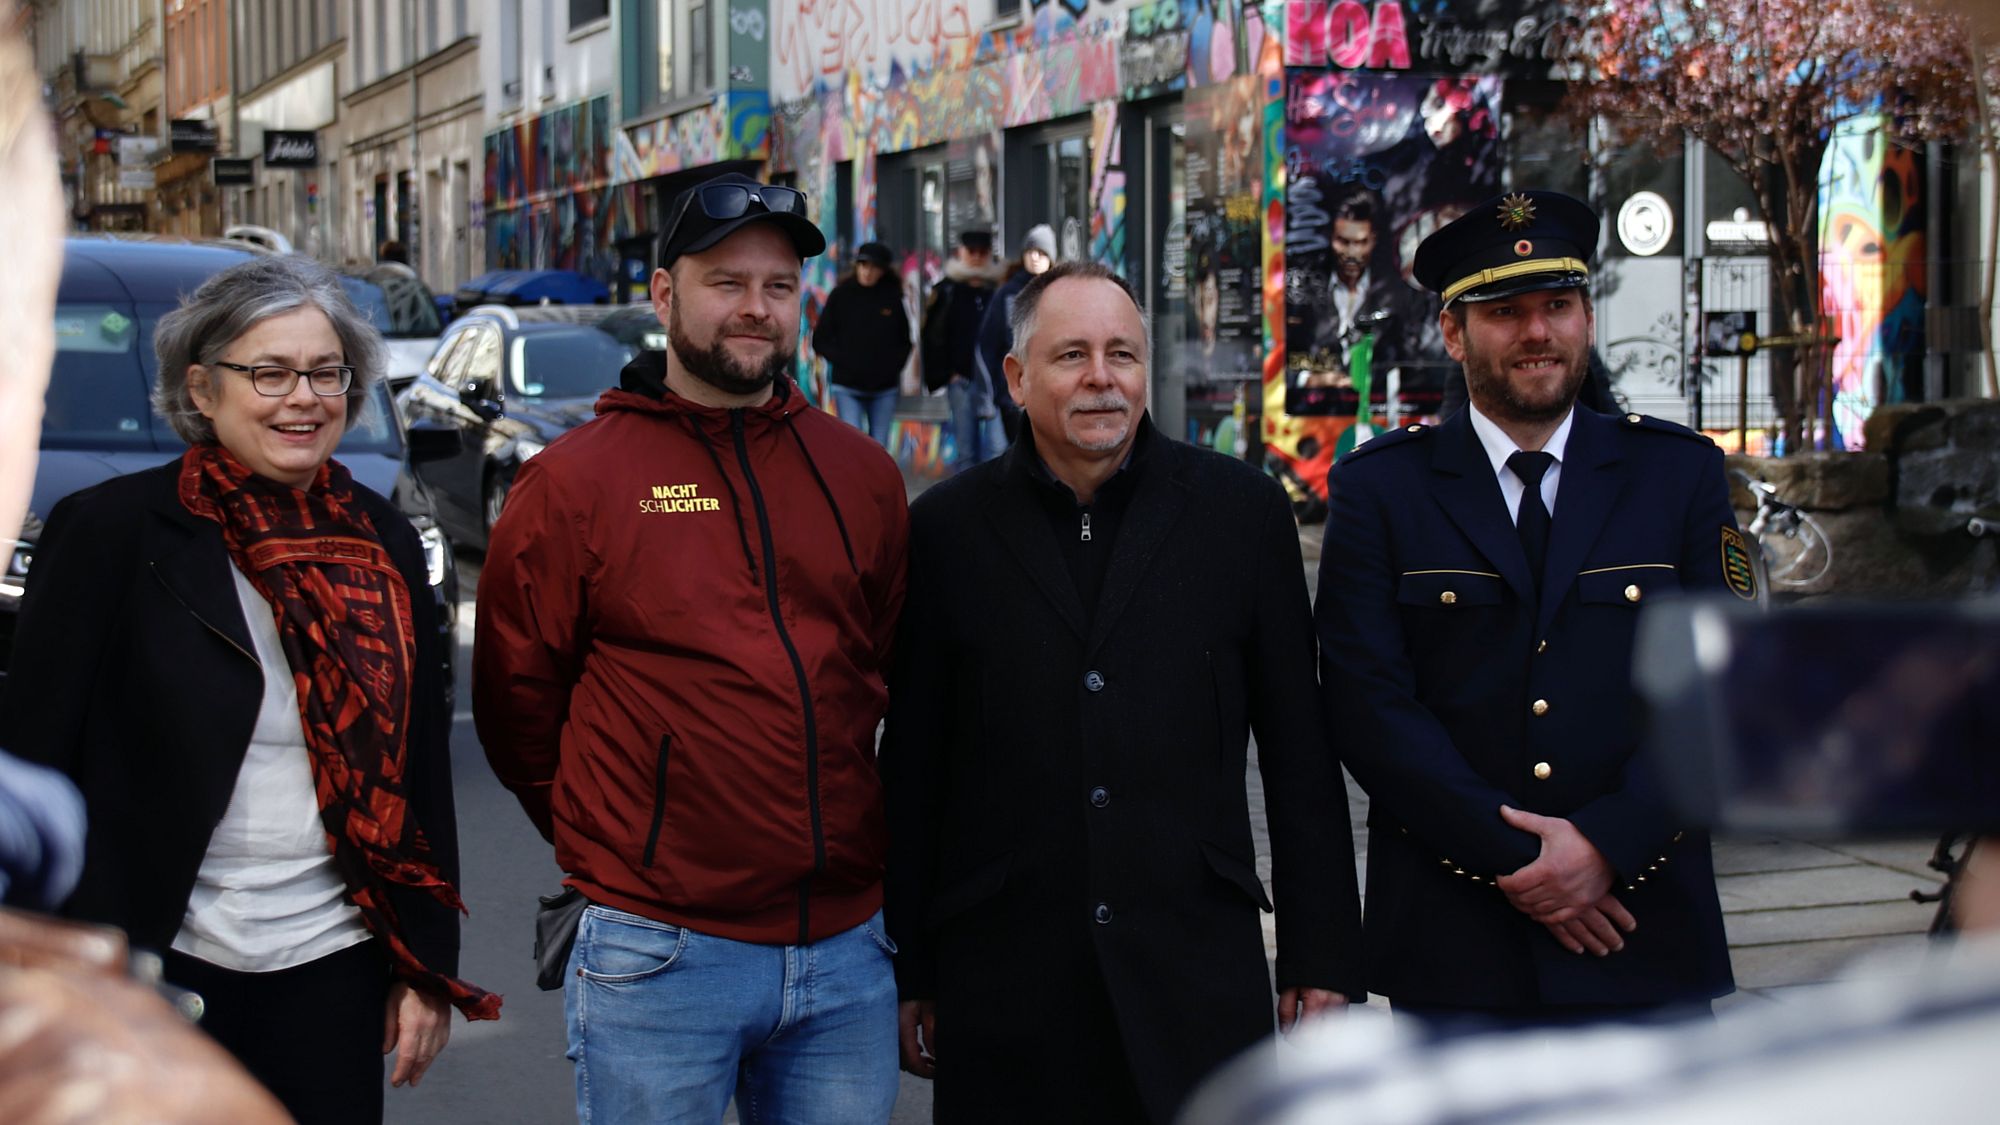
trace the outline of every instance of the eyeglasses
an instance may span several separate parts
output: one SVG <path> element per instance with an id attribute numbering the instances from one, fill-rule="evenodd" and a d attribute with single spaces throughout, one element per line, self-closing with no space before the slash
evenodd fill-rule
<path id="1" fill-rule="evenodd" d="M 803 216 L 807 214 L 806 195 L 799 190 L 783 186 L 712 183 L 699 186 L 682 199 L 680 207 L 667 231 L 663 244 L 670 244 L 682 219 L 693 201 L 698 201 L 704 214 L 711 220 L 722 221 L 740 217 L 750 212 L 753 203 L 761 210 L 768 213 L 789 213 Z"/>
<path id="2" fill-rule="evenodd" d="M 301 378 L 305 378 L 314 394 L 324 397 L 333 397 L 347 393 L 352 384 L 355 368 L 345 365 L 331 365 L 308 370 L 299 370 L 277 365 L 263 365 L 249 366 L 219 361 L 213 365 L 249 375 L 255 391 L 266 397 L 284 397 L 292 394 Z"/>

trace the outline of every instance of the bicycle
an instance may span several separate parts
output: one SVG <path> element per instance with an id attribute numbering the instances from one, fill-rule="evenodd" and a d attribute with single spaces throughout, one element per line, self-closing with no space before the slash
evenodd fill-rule
<path id="1" fill-rule="evenodd" d="M 1758 553 L 1769 586 L 1797 589 L 1812 586 L 1830 570 L 1833 559 L 1832 545 L 1819 523 L 1806 511 L 1781 499 L 1774 485 L 1752 477 L 1742 469 L 1731 469 L 1730 473 L 1756 501 L 1758 507 L 1744 533 L 1758 546 Z"/>

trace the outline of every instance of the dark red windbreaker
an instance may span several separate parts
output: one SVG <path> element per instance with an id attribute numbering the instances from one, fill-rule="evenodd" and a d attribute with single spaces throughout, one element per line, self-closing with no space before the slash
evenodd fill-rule
<path id="1" fill-rule="evenodd" d="M 879 907 L 886 841 L 874 739 L 888 700 L 884 675 L 905 585 L 906 495 L 900 470 L 872 440 L 809 404 L 786 382 L 764 406 L 732 410 L 701 407 L 662 389 L 659 352 L 628 366 L 621 388 L 602 395 L 596 419 L 558 439 L 522 467 L 494 533 L 479 587 L 473 694 L 478 732 L 491 765 L 555 848 L 568 882 L 602 904 L 734 940 L 773 943 L 811 942 L 860 924 Z"/>

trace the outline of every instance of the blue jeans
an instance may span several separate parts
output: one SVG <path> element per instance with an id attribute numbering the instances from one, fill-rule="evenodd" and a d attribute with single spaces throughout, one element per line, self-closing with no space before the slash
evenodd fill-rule
<path id="1" fill-rule="evenodd" d="M 999 455 L 1005 448 L 1004 427 L 996 411 L 989 417 L 979 417 L 979 408 L 983 405 L 990 409 L 992 403 L 978 401 L 980 389 L 971 379 L 956 379 L 946 386 L 950 416 L 951 432 L 955 446 L 954 471 L 962 471 Z"/>
<path id="2" fill-rule="evenodd" d="M 889 447 L 890 431 L 896 407 L 898 391 L 894 387 L 878 391 L 861 391 L 834 384 L 831 390 L 839 418 L 872 437 L 885 448 Z"/>
<path id="3" fill-rule="evenodd" d="M 721 1120 L 733 1092 L 744 1125 L 771 1123 L 878 1125 L 889 1118 L 898 1090 L 897 996 L 891 966 L 892 947 L 878 911 L 867 923 L 806 946 L 762 945 L 723 939 L 592 903 L 580 920 L 564 992 L 569 1058 L 574 1063 L 579 1125 Z"/>

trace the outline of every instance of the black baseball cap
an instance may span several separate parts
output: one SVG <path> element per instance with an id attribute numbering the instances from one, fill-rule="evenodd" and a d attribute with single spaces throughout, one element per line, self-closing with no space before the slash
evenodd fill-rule
<path id="1" fill-rule="evenodd" d="M 862 244 L 856 251 L 855 260 L 883 267 L 889 266 L 893 259 L 893 253 L 888 246 L 880 242 L 871 241 Z"/>
<path id="2" fill-rule="evenodd" d="M 825 237 L 806 214 L 806 194 L 794 188 L 764 184 L 740 173 L 725 173 L 682 190 L 672 206 L 670 224 L 661 242 L 660 266 L 669 268 L 680 256 L 709 249 L 746 225 L 759 221 L 775 223 L 786 233 L 802 259 L 818 255 L 826 249 Z"/>
<path id="3" fill-rule="evenodd" d="M 1559 192 L 1530 190 L 1491 198 L 1427 237 L 1416 250 L 1412 272 L 1420 283 L 1443 296 L 1444 303 L 1489 301 L 1537 290 L 1586 286 L 1600 231 L 1599 217 L 1586 203 Z"/>

